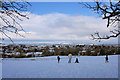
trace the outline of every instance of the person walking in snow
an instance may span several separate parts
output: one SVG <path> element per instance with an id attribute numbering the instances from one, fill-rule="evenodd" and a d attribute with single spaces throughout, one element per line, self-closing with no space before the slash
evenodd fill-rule
<path id="1" fill-rule="evenodd" d="M 68 56 L 69 60 L 68 63 L 71 63 L 72 55 L 73 54 L 69 54 Z"/>
<path id="2" fill-rule="evenodd" d="M 107 60 L 105 61 L 106 63 L 109 62 L 108 59 L 108 55 L 106 55 L 105 59 Z"/>
<path id="3" fill-rule="evenodd" d="M 77 57 L 75 63 L 79 63 L 78 59 Z"/>
<path id="4" fill-rule="evenodd" d="M 59 64 L 60 59 L 59 54 L 57 57 L 58 61 Z"/>
<path id="5" fill-rule="evenodd" d="M 80 57 L 80 52 L 79 50 L 78 57 Z"/>

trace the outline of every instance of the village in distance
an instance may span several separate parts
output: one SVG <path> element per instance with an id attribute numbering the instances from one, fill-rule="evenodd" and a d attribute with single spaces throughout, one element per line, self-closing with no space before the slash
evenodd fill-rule
<path id="1" fill-rule="evenodd" d="M 119 46 L 117 45 L 98 45 L 92 44 L 88 45 L 82 44 L 71 45 L 65 44 L 47 45 L 28 45 L 20 44 L 16 45 L 14 44 L 11 44 L 7 45 L 3 45 L 1 46 L 1 50 L 0 52 L 3 52 L 0 54 L 2 57 L 3 58 L 20 58 L 35 57 L 53 56 L 58 56 L 56 55 L 64 56 L 68 56 L 68 54 L 72 54 L 74 56 L 79 56 L 77 55 L 84 56 L 96 56 L 111 55 L 116 55 L 120 54 L 119 51 Z"/>

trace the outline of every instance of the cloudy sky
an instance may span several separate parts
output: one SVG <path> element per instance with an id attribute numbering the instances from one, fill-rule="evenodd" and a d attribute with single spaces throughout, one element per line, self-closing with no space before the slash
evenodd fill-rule
<path id="1" fill-rule="evenodd" d="M 27 33 L 19 32 L 22 34 L 27 38 L 21 38 L 21 37 L 17 35 L 9 34 L 12 38 L 17 39 L 21 39 L 38 40 L 77 40 L 86 42 L 90 42 L 97 43 L 97 42 L 90 39 L 90 34 L 92 34 L 95 32 L 100 32 L 101 35 L 109 34 L 110 29 L 106 27 L 106 21 L 101 19 L 100 17 L 88 9 L 87 8 L 83 8 L 81 7 L 83 6 L 76 2 L 72 3 L 74 2 L 31 2 L 32 6 L 29 11 L 31 11 L 27 13 L 30 19 L 28 20 L 25 19 L 24 21 L 20 22 L 23 27 Z M 103 40 L 102 43 L 117 43 L 117 39 L 111 39 L 109 40 Z"/>

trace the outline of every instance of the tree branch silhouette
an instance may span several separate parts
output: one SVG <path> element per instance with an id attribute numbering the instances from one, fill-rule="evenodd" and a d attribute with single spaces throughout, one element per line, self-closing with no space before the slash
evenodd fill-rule
<path id="1" fill-rule="evenodd" d="M 107 26 L 106 24 L 107 28 L 110 27 L 118 27 L 118 22 L 120 21 L 120 1 L 116 2 L 112 2 L 111 1 L 107 2 L 92 2 L 95 4 L 85 3 L 87 2 L 83 3 L 83 2 L 79 4 L 85 5 L 83 6 L 92 10 L 92 11 L 98 14 L 103 18 L 101 19 L 107 20 Z M 114 38 L 118 37 L 120 34 L 120 32 L 119 27 L 118 30 L 115 29 L 109 32 L 113 34 L 112 35 L 108 35 L 100 36 L 99 32 L 93 33 L 95 34 L 91 34 L 93 40 L 100 41 L 103 39 L 107 39 Z M 116 24 L 117 22 L 117 26 Z"/>
<path id="2" fill-rule="evenodd" d="M 32 5 L 24 0 L 19 0 L 19 3 L 17 0 L 11 1 L 9 0 L 5 2 L 6 1 L 0 0 L 0 32 L 5 36 L 11 40 L 13 42 L 10 36 L 8 36 L 9 32 L 12 33 L 16 34 L 20 36 L 25 37 L 18 32 L 20 31 L 24 31 L 25 32 L 23 28 L 19 22 L 19 21 L 23 21 L 22 18 L 30 19 L 28 18 L 30 17 L 26 16 L 28 15 L 22 12 L 27 12 L 29 7 L 30 6 Z"/>

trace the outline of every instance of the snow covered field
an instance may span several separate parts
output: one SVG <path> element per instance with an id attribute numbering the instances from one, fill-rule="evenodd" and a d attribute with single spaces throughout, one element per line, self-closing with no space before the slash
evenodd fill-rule
<path id="1" fill-rule="evenodd" d="M 9 58 L 3 59 L 2 64 L 2 71 L 3 69 L 2 76 L 4 78 L 117 78 L 118 76 L 118 56 L 116 55 L 112 55 L 114 56 L 109 56 L 109 63 L 105 63 L 105 56 L 80 56 L 79 58 L 79 62 L 81 63 L 74 63 L 75 61 L 75 57 L 72 58 L 72 63 L 68 63 L 68 57 L 66 56 L 60 56 L 61 59 L 59 65 L 57 62 L 57 58 L 56 56 L 46 57 L 27 58 Z"/>

